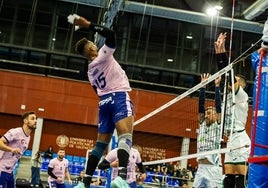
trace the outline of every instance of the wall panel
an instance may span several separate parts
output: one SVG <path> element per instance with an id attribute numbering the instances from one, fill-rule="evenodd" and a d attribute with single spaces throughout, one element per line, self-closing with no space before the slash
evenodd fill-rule
<path id="1" fill-rule="evenodd" d="M 2 117 L 1 120 L 0 134 L 6 131 L 9 127 L 5 123 L 17 126 L 21 124 L 16 117 L 14 121 L 9 119 L 15 115 L 19 115 L 26 111 L 21 109 L 22 104 L 26 105 L 26 110 L 32 110 L 36 111 L 37 115 L 44 118 L 44 130 L 41 140 L 41 145 L 40 149 L 44 150 L 49 145 L 55 145 L 55 140 L 59 134 L 63 133 L 70 137 L 83 139 L 84 138 L 95 140 L 96 136 L 98 117 L 98 98 L 88 82 L 81 82 L 70 80 L 27 74 L 18 73 L 6 71 L 0 71 L 0 113 L 10 115 L 8 119 L 3 122 Z M 180 146 L 179 140 L 184 137 L 196 138 L 196 128 L 198 127 L 197 114 L 193 113 L 193 109 L 197 107 L 197 98 L 188 97 L 184 99 L 135 126 L 134 139 L 144 147 L 150 143 L 156 148 L 167 147 L 166 154 L 170 157 L 177 156 Z M 137 120 L 142 117 L 175 98 L 176 95 L 134 89 L 130 94 L 136 111 L 135 118 Z M 84 155 L 85 151 L 79 149 L 69 148 L 67 151 L 71 153 L 75 153 L 79 155 Z M 252 111 L 250 107 L 247 125 L 247 132 L 250 133 Z M 44 108 L 44 112 L 38 110 L 38 108 Z M 194 142 L 191 149 L 196 147 Z M 191 131 L 185 129 L 190 127 Z"/>

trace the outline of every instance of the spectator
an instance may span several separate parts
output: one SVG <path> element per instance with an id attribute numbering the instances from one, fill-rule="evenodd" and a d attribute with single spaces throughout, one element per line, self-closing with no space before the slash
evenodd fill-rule
<path id="1" fill-rule="evenodd" d="M 183 179 L 188 179 L 189 177 L 186 169 L 184 167 L 181 172 L 181 175 Z"/>
<path id="2" fill-rule="evenodd" d="M 187 182 L 183 182 L 182 184 L 182 188 L 189 188 L 188 183 Z"/>
<path id="3" fill-rule="evenodd" d="M 167 166 L 167 174 L 171 174 L 170 175 L 174 173 L 174 166 L 172 162 L 169 162 Z"/>
<path id="4" fill-rule="evenodd" d="M 177 178 L 181 178 L 182 177 L 181 170 L 177 165 L 174 165 L 174 171 L 172 176 L 176 177 Z"/>
<path id="5" fill-rule="evenodd" d="M 192 171 L 193 169 L 192 165 L 190 164 L 192 163 L 188 163 L 187 168 L 187 170 Z"/>
<path id="6" fill-rule="evenodd" d="M 50 160 L 53 158 L 53 148 L 54 147 L 50 146 L 48 148 L 44 153 L 44 158 Z"/>
<path id="7" fill-rule="evenodd" d="M 85 174 L 84 170 L 82 170 L 79 175 L 80 176 L 76 177 L 74 181 L 76 181 L 74 182 L 79 184 L 82 183 L 83 185 L 83 179 Z"/>
<path id="8" fill-rule="evenodd" d="M 31 164 L 32 162 L 31 171 L 31 187 L 39 187 L 40 183 L 40 167 L 42 162 L 42 158 L 40 152 L 37 152 L 33 158 L 32 157 Z"/>

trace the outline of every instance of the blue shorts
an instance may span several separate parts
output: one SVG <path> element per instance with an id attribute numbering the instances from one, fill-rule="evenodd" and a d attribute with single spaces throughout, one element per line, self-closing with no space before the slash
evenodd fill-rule
<path id="1" fill-rule="evenodd" d="M 59 188 L 66 188 L 65 184 L 63 183 L 58 183 L 55 181 L 53 181 L 49 183 L 49 188 L 53 188 L 51 187 L 56 188 L 54 187 Z"/>
<path id="2" fill-rule="evenodd" d="M 133 116 L 134 112 L 133 105 L 130 99 L 128 92 L 115 92 L 113 93 L 107 94 L 100 97 L 99 106 L 99 119 L 98 132 L 101 133 L 107 134 L 108 133 L 113 133 L 114 129 L 115 129 L 115 125 L 118 121 L 123 119 L 129 116 Z"/>
<path id="3" fill-rule="evenodd" d="M 5 172 L 1 171 L 3 172 L 0 171 L 0 185 L 4 188 L 14 188 L 15 186 L 14 180 L 14 176 L 13 173 L 9 173 Z"/>

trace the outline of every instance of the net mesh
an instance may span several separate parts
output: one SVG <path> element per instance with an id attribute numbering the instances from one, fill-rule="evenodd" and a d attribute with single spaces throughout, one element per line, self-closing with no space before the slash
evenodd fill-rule
<path id="1" fill-rule="evenodd" d="M 161 144 L 165 143 L 165 148 L 172 148 L 177 147 L 178 157 L 166 158 L 164 149 L 147 147 L 143 147 L 142 157 L 145 161 L 144 163 L 149 169 L 154 171 L 159 164 L 180 163 L 181 169 L 186 168 L 187 161 L 195 161 L 203 156 L 213 155 L 216 156 L 229 151 L 223 141 L 223 126 L 220 124 L 220 129 L 214 130 L 212 129 L 208 130 L 204 129 L 203 131 L 210 131 L 210 132 L 205 139 L 202 146 L 199 145 L 199 152 L 197 152 L 197 135 L 199 129 L 198 110 L 199 89 L 206 86 L 205 107 L 211 106 L 215 106 L 215 86 L 214 82 L 217 77 L 225 77 L 226 74 L 232 70 L 232 63 L 218 72 L 210 76 L 206 81 L 202 82 L 161 106 L 150 113 L 139 119 L 133 124 L 136 126 L 147 121 L 149 122 L 151 118 L 158 118 L 156 119 L 162 122 L 164 118 L 167 125 L 172 120 L 172 116 L 181 116 L 181 122 L 177 122 L 177 126 L 170 128 L 176 130 L 181 129 L 187 135 L 177 143 L 176 146 L 169 144 L 169 141 L 165 142 L 165 137 L 158 135 L 154 138 L 150 138 L 150 142 Z M 221 92 L 222 103 L 224 103 L 224 83 L 222 83 L 220 88 Z M 168 116 L 163 112 L 167 109 L 175 113 L 169 113 Z M 216 138 L 217 140 L 217 145 L 211 145 Z M 200 147 L 204 147 L 200 151 Z M 221 80 L 224 82 L 225 78 Z"/>

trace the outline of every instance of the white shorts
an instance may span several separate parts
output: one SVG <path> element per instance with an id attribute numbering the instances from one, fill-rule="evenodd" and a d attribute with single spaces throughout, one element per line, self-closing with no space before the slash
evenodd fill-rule
<path id="1" fill-rule="evenodd" d="M 222 174 L 222 167 L 217 166 L 213 165 L 205 164 L 199 164 L 198 167 L 195 177 L 193 185 L 194 188 L 222 188 L 223 175 Z"/>
<path id="2" fill-rule="evenodd" d="M 249 137 L 246 132 L 247 131 L 241 131 L 243 132 L 239 132 L 233 133 L 231 139 L 230 137 L 227 143 L 227 149 L 228 147 L 231 151 L 225 154 L 225 159 L 224 163 L 227 164 L 238 164 L 242 163 L 244 164 L 247 162 L 250 152 L 251 141 Z"/>

